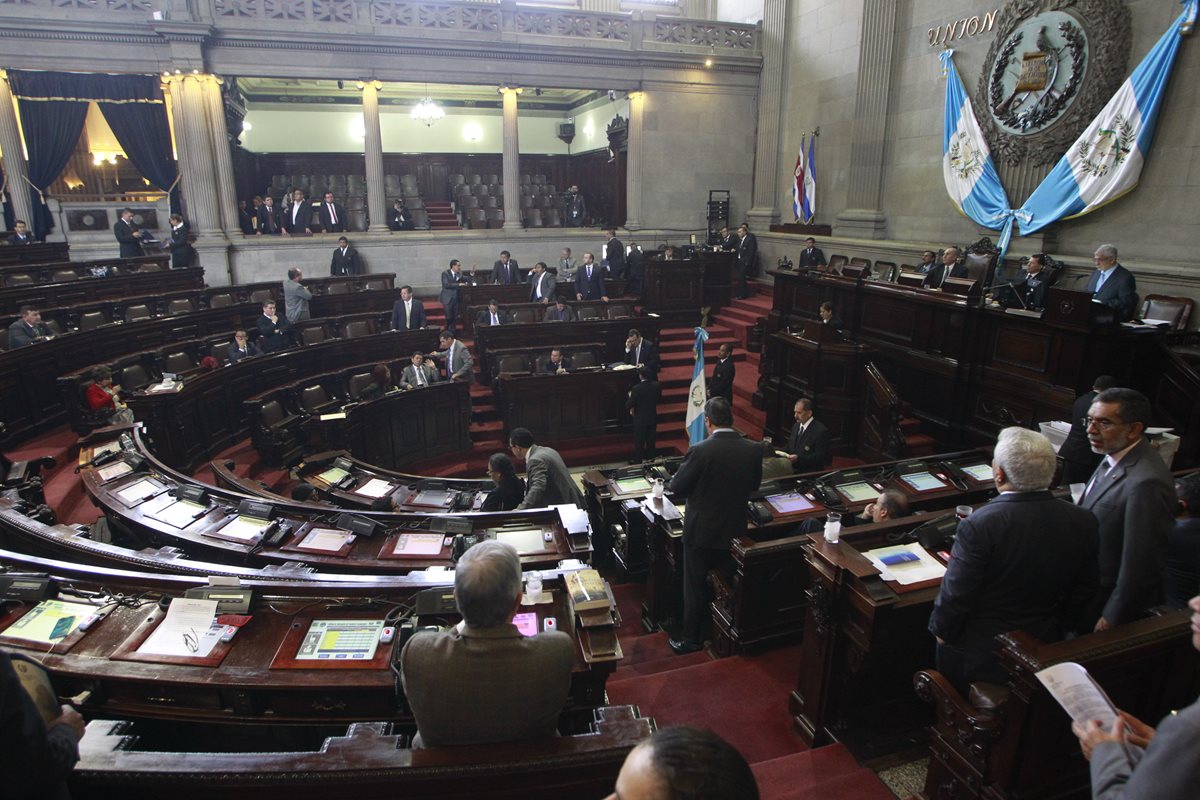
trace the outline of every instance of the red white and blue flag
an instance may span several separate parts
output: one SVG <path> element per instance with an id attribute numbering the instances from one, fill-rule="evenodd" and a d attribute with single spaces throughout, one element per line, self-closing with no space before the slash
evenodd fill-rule
<path id="1" fill-rule="evenodd" d="M 807 145 L 807 155 L 805 141 L 807 137 L 803 137 L 798 154 L 794 173 L 793 196 L 793 209 L 796 220 L 807 224 L 811 223 L 815 215 L 816 204 L 815 199 L 816 190 L 815 181 L 815 157 L 814 148 L 816 136 L 814 135 Z"/>

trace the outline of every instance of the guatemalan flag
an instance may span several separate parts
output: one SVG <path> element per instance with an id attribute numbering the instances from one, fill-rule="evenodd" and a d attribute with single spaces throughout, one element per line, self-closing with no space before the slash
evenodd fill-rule
<path id="1" fill-rule="evenodd" d="M 1154 132 L 1160 107 L 1178 50 L 1181 36 L 1193 30 L 1197 13 L 1197 0 L 1185 0 L 1183 12 L 1027 200 L 1019 213 L 1022 233 L 1031 234 L 1060 219 L 1082 216 L 1131 191 L 1137 184 Z"/>
<path id="2" fill-rule="evenodd" d="M 695 345 L 694 349 L 695 363 L 692 380 L 689 388 L 688 401 L 685 420 L 685 426 L 689 435 L 689 444 L 694 445 L 704 440 L 706 435 L 704 406 L 706 401 L 706 388 L 704 364 L 704 344 L 709 338 L 708 332 L 698 326 L 695 330 Z"/>
<path id="3" fill-rule="evenodd" d="M 793 207 L 795 218 L 805 224 L 810 224 L 815 216 L 816 200 L 815 196 L 816 190 L 815 154 L 814 149 L 816 137 L 815 132 L 808 144 L 807 156 L 805 152 L 805 137 L 803 137 L 798 154 L 794 173 L 793 194 Z"/>
<path id="4" fill-rule="evenodd" d="M 1007 196 L 990 155 L 990 150 L 975 117 L 972 106 L 952 58 L 953 50 L 946 50 L 940 56 L 947 75 L 945 102 L 943 148 L 943 171 L 946 188 L 952 201 L 961 213 L 985 228 L 1002 230 L 997 249 L 1004 253 L 1011 237 L 1014 213 L 1010 208 Z"/>

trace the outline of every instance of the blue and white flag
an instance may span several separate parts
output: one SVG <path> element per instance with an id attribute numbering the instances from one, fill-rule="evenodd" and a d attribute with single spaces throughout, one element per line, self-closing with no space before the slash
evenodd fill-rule
<path id="1" fill-rule="evenodd" d="M 694 349 L 695 365 L 688 396 L 688 402 L 685 420 L 685 426 L 689 435 L 689 444 L 694 445 L 704 440 L 706 435 L 704 409 L 706 401 L 706 387 L 704 365 L 704 343 L 709 339 L 709 334 L 702 327 L 696 327 L 695 332 L 696 339 Z"/>
<path id="2" fill-rule="evenodd" d="M 990 154 L 990 150 L 979 126 L 971 104 L 952 58 L 953 50 L 946 50 L 940 56 L 947 75 L 945 102 L 943 148 L 943 171 L 946 188 L 952 201 L 959 211 L 981 226 L 1001 230 L 998 247 L 1001 252 L 1001 263 L 1011 237 L 1014 215 Z"/>
<path id="3" fill-rule="evenodd" d="M 794 179 L 792 187 L 794 217 L 798 221 L 807 221 L 805 217 L 805 207 L 807 203 L 807 199 L 805 195 L 807 166 L 805 152 L 805 137 L 802 136 L 802 141 L 800 145 L 794 170 Z"/>
<path id="4" fill-rule="evenodd" d="M 1183 34 L 1192 32 L 1197 14 L 1197 0 L 1184 0 L 1184 10 L 1097 116 L 1025 202 L 1021 210 L 1021 233 L 1029 235 L 1060 219 L 1082 216 L 1131 191 L 1137 184 L 1153 135 L 1162 101 Z"/>

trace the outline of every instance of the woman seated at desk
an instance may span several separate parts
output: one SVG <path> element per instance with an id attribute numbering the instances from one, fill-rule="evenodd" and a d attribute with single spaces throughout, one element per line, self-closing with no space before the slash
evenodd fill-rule
<path id="1" fill-rule="evenodd" d="M 382 396 L 394 388 L 389 368 L 384 364 L 377 364 L 371 371 L 371 382 L 361 390 L 358 399 L 364 401 L 374 399 Z"/>
<path id="2" fill-rule="evenodd" d="M 487 472 L 497 487 L 490 491 L 482 504 L 481 511 L 513 511 L 524 499 L 526 488 L 524 481 L 515 475 L 515 467 L 509 456 L 503 453 L 495 453 L 489 459 Z"/>
<path id="3" fill-rule="evenodd" d="M 93 373 L 93 381 L 86 389 L 85 395 L 88 407 L 91 411 L 99 416 L 108 415 L 107 424 L 125 424 L 134 422 L 132 411 L 119 398 L 120 387 L 113 384 L 112 377 L 112 370 L 106 366 L 99 366 Z"/>

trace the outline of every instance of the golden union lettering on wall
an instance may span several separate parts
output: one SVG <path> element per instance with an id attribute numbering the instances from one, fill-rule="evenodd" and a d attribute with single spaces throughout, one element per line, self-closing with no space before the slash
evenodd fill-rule
<path id="1" fill-rule="evenodd" d="M 963 18 L 932 28 L 928 30 L 929 46 L 933 47 L 944 46 L 960 38 L 980 35 L 993 29 L 999 9 L 994 9 L 982 16 L 978 15 Z"/>

